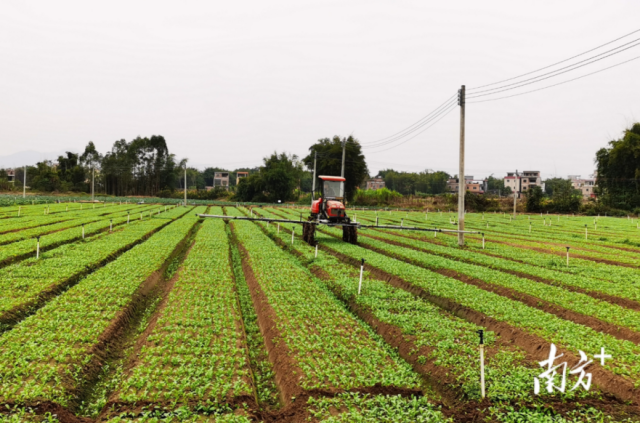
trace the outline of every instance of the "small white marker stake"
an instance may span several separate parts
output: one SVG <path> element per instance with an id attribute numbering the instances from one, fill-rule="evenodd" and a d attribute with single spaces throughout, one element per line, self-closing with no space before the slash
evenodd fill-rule
<path id="1" fill-rule="evenodd" d="M 404 218 L 401 218 L 401 227 L 403 227 L 403 222 Z"/>
<path id="2" fill-rule="evenodd" d="M 586 223 L 585 225 L 585 240 L 589 239 L 588 238 L 588 231 Z"/>
<path id="3" fill-rule="evenodd" d="M 130 215 L 128 211 L 127 222 L 128 225 L 130 220 Z"/>
<path id="4" fill-rule="evenodd" d="M 294 228 L 292 228 L 292 236 L 291 243 L 293 246 L 294 240 Z"/>
<path id="5" fill-rule="evenodd" d="M 36 258 L 39 259 L 39 249 L 40 243 L 39 239 L 40 241 L 40 236 L 38 236 L 37 239 L 37 243 Z"/>
<path id="6" fill-rule="evenodd" d="M 477 333 L 479 334 L 480 338 L 479 350 L 480 354 L 480 376 L 481 392 L 482 398 L 485 398 L 485 389 L 484 354 L 484 347 L 483 330 L 478 330 Z"/>
<path id="7" fill-rule="evenodd" d="M 109 232 L 112 232 L 112 220 L 110 220 L 110 227 Z"/>
<path id="8" fill-rule="evenodd" d="M 277 233 L 279 234 L 280 229 L 280 225 L 278 222 L 277 229 Z"/>
<path id="9" fill-rule="evenodd" d="M 568 246 L 566 247 L 567 251 L 567 256 L 566 258 L 567 262 L 567 266 L 569 266 L 569 251 L 570 247 Z"/>
<path id="10" fill-rule="evenodd" d="M 361 289 L 363 276 L 363 271 L 364 267 L 365 259 L 361 259 L 361 263 L 360 276 L 358 290 L 358 295 L 362 294 L 361 293 Z"/>
<path id="11" fill-rule="evenodd" d="M 318 245 L 316 242 L 315 249 L 315 258 L 317 258 L 318 250 Z"/>
<path id="12" fill-rule="evenodd" d="M 84 224 L 82 224 L 82 239 L 86 238 L 85 237 Z"/>
<path id="13" fill-rule="evenodd" d="M 485 241 L 484 232 L 482 235 L 482 249 L 485 249 Z"/>

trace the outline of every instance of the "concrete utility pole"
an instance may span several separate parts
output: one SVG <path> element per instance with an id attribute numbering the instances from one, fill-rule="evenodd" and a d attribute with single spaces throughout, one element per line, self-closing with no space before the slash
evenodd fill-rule
<path id="1" fill-rule="evenodd" d="M 185 170 L 184 177 L 184 205 L 186 208 L 187 202 L 187 169 L 186 164 L 184 170 Z"/>
<path id="2" fill-rule="evenodd" d="M 315 191 L 316 177 L 316 171 L 317 155 L 317 151 L 314 151 L 314 168 L 313 172 L 312 189 L 312 203 L 314 200 Z"/>
<path id="3" fill-rule="evenodd" d="M 24 167 L 23 184 L 23 198 L 26 198 L 26 177 L 27 173 L 26 164 Z"/>
<path id="4" fill-rule="evenodd" d="M 341 173 L 341 177 L 345 178 L 344 177 L 345 164 L 346 148 L 346 138 L 343 143 L 342 162 Z"/>
<path id="5" fill-rule="evenodd" d="M 513 217 L 515 220 L 516 216 L 516 204 L 518 189 L 519 188 L 518 185 L 521 185 L 517 182 L 519 181 L 518 174 L 517 170 L 516 169 L 515 175 L 514 192 L 513 197 L 514 195 L 513 212 Z"/>
<path id="6" fill-rule="evenodd" d="M 91 189 L 92 197 L 92 203 L 94 200 L 94 182 L 95 174 L 95 170 L 92 166 L 92 185 Z"/>
<path id="7" fill-rule="evenodd" d="M 458 217 L 458 230 L 463 232 L 464 228 L 464 223 L 465 203 L 464 199 L 466 192 L 466 183 L 464 167 L 465 153 L 465 85 L 462 85 L 458 93 L 458 103 L 460 107 L 460 142 L 459 165 L 459 171 L 458 176 L 459 180 Z M 459 232 L 458 237 L 458 246 L 464 246 L 464 233 Z"/>

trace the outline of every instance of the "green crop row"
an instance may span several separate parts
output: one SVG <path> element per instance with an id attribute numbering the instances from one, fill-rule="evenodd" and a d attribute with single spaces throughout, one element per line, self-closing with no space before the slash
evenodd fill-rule
<path id="1" fill-rule="evenodd" d="M 14 317 L 13 310 L 20 309 L 35 302 L 43 291 L 53 290 L 65 284 L 65 282 L 92 271 L 103 262 L 142 239 L 150 233 L 187 212 L 182 208 L 170 210 L 160 218 L 147 219 L 140 222 L 136 221 L 111 234 L 106 234 L 70 244 L 42 253 L 39 259 L 31 258 L 10 266 L 0 269 L 0 291 L 4 293 L 0 299 L 0 332 L 3 322 L 10 323 Z M 21 310 L 24 315 L 30 310 Z"/>
<path id="2" fill-rule="evenodd" d="M 446 298 L 480 312 L 499 321 L 505 322 L 515 327 L 538 336 L 563 348 L 571 350 L 575 355 L 579 349 L 592 356 L 600 352 L 602 346 L 615 358 L 606 364 L 606 368 L 616 374 L 631 378 L 634 383 L 640 381 L 640 364 L 637 359 L 640 352 L 640 348 L 631 342 L 618 340 L 612 336 L 598 332 L 588 327 L 558 318 L 554 315 L 529 307 L 521 303 L 481 289 L 476 287 L 413 265 L 404 263 L 382 254 L 360 247 L 345 243 L 327 235 L 320 234 L 323 245 L 354 258 L 365 258 L 369 264 L 401 278 L 433 295 Z M 386 251 L 395 252 L 406 249 L 388 244 Z M 409 257 L 414 253 L 418 256 L 423 253 L 410 250 L 406 252 Z"/>
<path id="3" fill-rule="evenodd" d="M 249 365 L 241 328 L 241 318 L 234 287 L 233 274 L 229 257 L 229 245 L 223 222 L 219 220 L 207 220 L 199 230 L 195 242 L 185 260 L 158 320 L 140 352 L 135 366 L 118 388 L 118 393 L 112 400 L 125 403 L 148 402 L 168 402 L 194 406 L 221 403 L 230 398 L 242 396 L 253 397 Z"/>
<path id="4" fill-rule="evenodd" d="M 67 221 L 71 221 L 81 219 L 91 219 L 89 218 L 99 219 L 103 216 L 113 215 L 119 212 L 125 212 L 128 210 L 149 209 L 149 206 L 120 206 L 110 207 L 106 209 L 93 210 L 89 209 L 84 211 L 74 210 L 64 213 L 60 213 L 53 215 L 48 214 L 36 216 L 24 216 L 4 219 L 0 220 L 0 233 L 6 233 L 10 231 L 23 231 L 27 229 L 34 228 L 41 226 L 52 226 Z M 0 243 L 6 243 L 4 237 L 0 237 Z"/>
<path id="5" fill-rule="evenodd" d="M 51 401 L 65 407 L 71 403 L 85 382 L 85 367 L 95 359 L 98 352 L 93 349 L 119 312 L 129 306 L 134 294 L 144 282 L 162 267 L 180 242 L 185 238 L 196 222 L 195 216 L 191 212 L 155 234 L 145 242 L 124 253 L 121 257 L 96 271 L 7 332 L 0 336 L 0 403 L 13 402 L 27 404 L 39 401 Z"/>
<path id="6" fill-rule="evenodd" d="M 378 230 L 375 236 L 418 248 L 422 251 L 401 247 L 391 248 L 394 254 L 421 266 L 434 270 L 452 270 L 458 273 L 535 297 L 560 306 L 566 309 L 597 318 L 605 322 L 628 328 L 635 331 L 640 331 L 640 315 L 637 311 L 624 308 L 618 305 L 599 300 L 585 294 L 574 292 L 558 287 L 505 273 L 482 265 L 471 264 L 442 257 L 439 253 L 446 253 L 450 250 L 457 257 L 463 260 L 474 255 L 466 250 L 441 249 L 445 251 L 427 251 L 432 248 L 428 243 L 420 242 L 405 238 L 386 234 L 380 234 Z M 361 236 L 359 240 L 360 244 L 384 250 L 390 249 L 388 243 L 367 237 Z"/>
<path id="7" fill-rule="evenodd" d="M 570 266 L 566 266 L 566 257 L 541 252 L 515 246 L 492 242 L 490 233 L 485 233 L 486 239 L 485 251 L 505 258 L 519 261 L 544 268 L 607 281 L 615 282 L 620 285 L 633 286 L 640 275 L 640 270 L 633 268 L 624 267 L 601 263 L 586 259 L 570 258 Z M 467 235 L 467 248 L 480 252 L 482 248 L 481 239 L 478 235 Z M 437 240 L 458 249 L 456 236 L 440 234 Z M 527 245 L 527 242 L 519 241 L 515 244 Z M 366 223 L 372 222 L 369 215 Z M 380 221 L 380 225 L 385 224 L 384 220 Z M 400 222 L 394 218 L 394 224 Z M 447 228 L 449 227 L 435 225 L 438 227 Z M 405 227 L 410 225 L 405 222 Z M 422 227 L 430 227 L 429 224 Z M 453 225 L 450 229 L 455 228 Z"/>
<path id="8" fill-rule="evenodd" d="M 357 269 L 341 262 L 330 254 L 320 250 L 316 259 L 314 248 L 303 242 L 299 241 L 292 246 L 310 266 L 319 266 L 330 278 L 325 283 L 342 298 L 351 301 L 372 314 L 380 321 L 398 328 L 407 338 L 414 337 L 413 344 L 416 348 L 426 346 L 432 350 L 429 356 L 424 358 L 449 373 L 455 381 L 455 390 L 469 398 L 480 399 L 478 347 L 478 330 L 483 328 L 463 320 L 409 293 L 370 276 L 368 272 L 364 272 L 362 295 L 357 295 L 359 276 Z M 532 379 L 539 371 L 524 363 L 524 352 L 518 349 L 502 351 L 488 357 L 486 364 L 487 396 L 494 400 L 526 399 L 530 396 Z M 486 345 L 487 351 L 495 350 L 495 336 L 493 332 L 486 331 Z M 270 226 L 269 231 L 272 237 L 278 237 L 284 242 L 290 242 L 289 234 L 282 231 L 279 235 L 274 227 Z M 289 231 L 296 224 L 281 224 Z M 261 213 L 266 217 L 276 217 L 268 213 Z"/>
<path id="9" fill-rule="evenodd" d="M 313 281 L 308 270 L 299 265 L 277 246 L 251 222 L 234 221 L 234 231 L 239 241 L 247 251 L 248 259 L 256 279 L 275 313 L 276 327 L 283 339 L 279 342 L 284 342 L 301 371 L 299 385 L 305 389 L 321 388 L 325 389 L 336 388 L 348 389 L 372 386 L 378 383 L 387 386 L 418 388 L 418 378 L 408 365 L 385 349 L 382 342 L 374 340 L 361 324 L 348 313 L 344 307 L 327 291 Z M 230 209 L 228 214 L 239 213 L 236 209 Z"/>
<path id="10" fill-rule="evenodd" d="M 612 296 L 640 301 L 640 292 L 633 281 L 627 281 L 627 283 L 606 283 L 598 279 L 578 276 L 529 264 L 521 263 L 517 261 L 505 259 L 491 255 L 484 254 L 479 251 L 471 251 L 469 244 L 466 250 L 461 250 L 455 246 L 441 242 L 437 242 L 429 235 L 424 235 L 417 233 L 400 233 L 396 231 L 389 231 L 378 230 L 366 232 L 367 234 L 424 250 L 432 254 L 440 254 L 495 269 L 506 271 L 514 271 L 524 274 L 542 278 L 559 286 L 575 287 L 582 288 L 588 291 L 605 293 Z M 493 246 L 487 245 L 488 250 Z"/>
<path id="11" fill-rule="evenodd" d="M 127 220 L 133 221 L 159 217 L 159 215 L 148 210 L 141 219 L 139 212 L 130 219 L 124 212 L 98 220 L 93 219 L 84 225 L 84 230 L 85 238 L 107 230 L 112 224 L 114 228 L 119 225 L 126 224 Z M 82 239 L 82 222 L 79 221 L 80 225 L 44 235 L 40 237 L 40 252 L 67 243 Z M 27 255 L 32 256 L 36 256 L 37 240 L 30 238 L 2 246 L 0 253 L 0 264 L 5 264 Z M 44 230 L 36 228 L 36 230 Z"/>
<path id="12" fill-rule="evenodd" d="M 83 224 L 87 224 L 101 220 L 108 220 L 116 217 L 127 216 L 128 210 L 124 209 L 105 214 L 94 214 L 87 216 L 82 216 L 54 223 L 42 225 L 17 231 L 7 233 L 0 235 L 0 244 L 6 244 L 22 240 L 29 238 L 33 238 L 69 228 L 79 227 Z M 139 212 L 147 216 L 152 212 L 147 205 L 144 209 L 132 210 L 133 213 L 132 218 L 139 217 Z"/>

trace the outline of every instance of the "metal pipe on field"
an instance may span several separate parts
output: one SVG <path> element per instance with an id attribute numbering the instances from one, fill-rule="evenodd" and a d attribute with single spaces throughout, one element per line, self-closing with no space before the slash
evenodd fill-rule
<path id="1" fill-rule="evenodd" d="M 363 276 L 363 272 L 365 260 L 364 257 L 362 260 L 361 258 L 361 263 L 360 276 L 358 290 L 358 295 L 362 294 L 361 293 L 361 289 Z"/>
<path id="2" fill-rule="evenodd" d="M 479 334 L 480 338 L 479 350 L 480 354 L 480 375 L 481 393 L 483 399 L 486 395 L 485 388 L 485 382 L 484 359 L 484 347 L 483 330 L 478 330 L 477 333 Z"/>

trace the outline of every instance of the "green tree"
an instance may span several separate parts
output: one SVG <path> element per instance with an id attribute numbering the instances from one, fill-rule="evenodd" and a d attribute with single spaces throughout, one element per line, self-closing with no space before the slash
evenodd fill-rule
<path id="1" fill-rule="evenodd" d="M 512 191 L 510 187 L 505 187 L 504 179 L 500 178 L 496 178 L 491 175 L 487 179 L 487 185 L 488 193 L 495 194 L 501 196 L 505 196 L 510 195 Z"/>
<path id="2" fill-rule="evenodd" d="M 526 210 L 529 212 L 542 212 L 542 201 L 544 194 L 541 188 L 536 185 L 529 189 L 526 193 Z"/>
<path id="3" fill-rule="evenodd" d="M 294 200 L 293 193 L 298 184 L 299 178 L 302 172 L 302 166 L 296 155 L 288 156 L 285 152 L 278 155 L 275 151 L 271 156 L 264 158 L 264 165 L 261 171 L 261 176 L 263 180 L 263 188 L 266 199 L 271 202 L 284 201 Z"/>
<path id="4" fill-rule="evenodd" d="M 263 181 L 260 173 L 254 173 L 240 180 L 236 190 L 236 199 L 247 202 L 262 202 L 266 200 L 263 193 Z"/>
<path id="5" fill-rule="evenodd" d="M 566 179 L 555 177 L 556 178 L 551 178 L 547 179 L 544 181 L 545 185 L 545 194 L 549 197 L 553 197 L 555 189 L 560 189 L 566 185 L 566 183 L 567 179 Z"/>
<path id="6" fill-rule="evenodd" d="M 596 154 L 597 175 L 596 183 L 602 204 L 615 208 L 629 210 L 640 206 L 640 123 L 634 123 L 631 128 L 625 130 L 621 139 L 609 141 L 609 148 L 601 148 Z"/>
<path id="7" fill-rule="evenodd" d="M 561 212 L 577 212 L 582 202 L 582 194 L 580 190 L 574 189 L 570 180 L 566 179 L 560 181 L 556 181 L 553 189 L 552 200 L 552 204 L 555 210 Z"/>
<path id="8" fill-rule="evenodd" d="M 357 187 L 361 185 L 368 176 L 368 171 L 366 162 L 359 141 L 351 136 L 342 139 L 336 135 L 332 139 L 328 138 L 320 139 L 309 148 L 310 153 L 302 161 L 309 171 L 313 171 L 314 161 L 314 155 L 317 151 L 317 175 L 339 176 L 341 174 L 343 142 L 346 142 L 345 163 L 345 195 L 348 201 L 352 200 L 356 192 Z M 316 181 L 316 189 L 320 186 L 318 181 Z"/>

